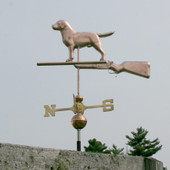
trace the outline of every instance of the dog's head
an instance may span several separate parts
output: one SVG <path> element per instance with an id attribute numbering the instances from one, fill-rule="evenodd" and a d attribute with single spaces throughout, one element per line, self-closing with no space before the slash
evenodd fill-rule
<path id="1" fill-rule="evenodd" d="M 61 20 L 56 23 L 57 24 L 52 25 L 52 28 L 55 30 L 63 30 L 66 26 L 70 25 L 66 22 L 67 21 Z"/>

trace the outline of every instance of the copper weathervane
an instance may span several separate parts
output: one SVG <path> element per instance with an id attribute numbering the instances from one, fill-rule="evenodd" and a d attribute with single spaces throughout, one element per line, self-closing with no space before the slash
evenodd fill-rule
<path id="1" fill-rule="evenodd" d="M 87 120 L 83 115 L 86 109 L 99 108 L 103 108 L 103 112 L 112 111 L 114 108 L 113 103 L 113 99 L 105 99 L 101 105 L 85 106 L 82 102 L 83 98 L 80 94 L 80 69 L 102 69 L 100 70 L 106 69 L 111 70 L 118 74 L 122 72 L 126 72 L 130 73 L 146 78 L 150 78 L 150 64 L 147 62 L 137 61 L 139 62 L 124 62 L 120 65 L 116 65 L 113 61 L 105 61 L 105 54 L 101 46 L 100 37 L 106 37 L 114 34 L 114 32 L 110 32 L 102 34 L 99 34 L 87 32 L 78 32 L 74 31 L 67 21 L 61 20 L 56 23 L 57 24 L 52 25 L 52 28 L 61 32 L 63 43 L 68 47 L 69 53 L 69 58 L 64 62 L 55 62 L 41 63 L 37 63 L 38 66 L 46 66 L 69 65 L 73 65 L 77 70 L 77 96 L 73 95 L 73 107 L 63 108 L 57 109 L 55 104 L 50 106 L 44 105 L 45 111 L 44 117 L 55 116 L 55 112 L 62 111 L 71 111 L 75 114 L 72 119 L 71 122 L 74 128 L 77 129 L 77 151 L 81 151 L 80 130 L 86 126 Z M 100 52 L 101 56 L 100 61 L 80 61 L 79 49 L 83 47 L 93 47 Z M 77 49 L 77 61 L 73 61 L 74 57 L 73 54 L 75 49 Z"/>

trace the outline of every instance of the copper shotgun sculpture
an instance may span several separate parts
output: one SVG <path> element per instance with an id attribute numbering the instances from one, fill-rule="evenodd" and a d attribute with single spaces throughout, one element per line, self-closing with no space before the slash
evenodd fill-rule
<path id="1" fill-rule="evenodd" d="M 84 64 L 75 64 L 74 66 L 79 69 L 109 69 L 115 71 L 117 73 L 123 72 L 127 72 L 133 74 L 147 78 L 151 77 L 150 76 L 150 64 L 147 62 L 141 62 L 143 61 L 137 62 L 123 62 L 122 64 L 118 65 L 116 65 L 113 61 L 109 61 L 105 64 L 88 64 L 90 65 Z"/>

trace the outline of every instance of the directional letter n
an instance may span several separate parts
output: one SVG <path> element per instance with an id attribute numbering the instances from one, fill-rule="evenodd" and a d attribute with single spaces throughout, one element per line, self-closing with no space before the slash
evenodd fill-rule
<path id="1" fill-rule="evenodd" d="M 44 105 L 45 110 L 45 114 L 44 117 L 49 117 L 50 116 L 49 114 L 50 112 L 51 116 L 55 116 L 55 109 L 56 105 L 51 105 L 51 109 L 48 105 Z"/>

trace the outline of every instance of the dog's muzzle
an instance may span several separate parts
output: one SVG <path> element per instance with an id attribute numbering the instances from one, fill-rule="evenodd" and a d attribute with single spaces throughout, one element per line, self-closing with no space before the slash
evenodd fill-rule
<path id="1" fill-rule="evenodd" d="M 53 27 L 52 28 L 55 30 L 59 30 L 58 26 L 55 24 L 51 26 Z"/>

